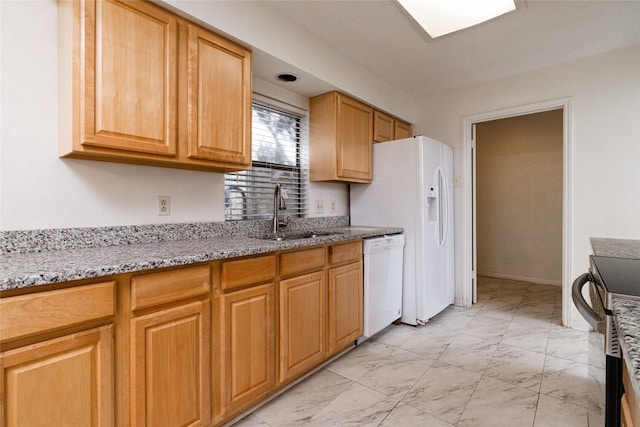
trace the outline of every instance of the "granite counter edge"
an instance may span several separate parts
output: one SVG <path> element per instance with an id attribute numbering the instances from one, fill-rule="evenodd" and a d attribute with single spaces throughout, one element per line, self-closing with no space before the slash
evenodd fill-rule
<path id="1" fill-rule="evenodd" d="M 617 329 L 620 344 L 624 359 L 627 365 L 631 379 L 632 386 L 637 396 L 640 396 L 640 306 L 637 299 L 626 298 L 621 296 L 614 296 L 612 300 L 614 319 Z"/>
<path id="2" fill-rule="evenodd" d="M 187 265 L 203 262 L 269 253 L 278 251 L 308 247 L 329 243 L 337 243 L 350 240 L 367 238 L 389 234 L 403 233 L 403 229 L 395 227 L 341 227 L 331 229 L 342 233 L 319 237 L 312 240 L 305 239 L 275 242 L 245 237 L 229 236 L 250 243 L 244 247 L 222 243 L 214 239 L 196 239 L 188 241 L 172 241 L 156 243 L 156 247 L 171 255 L 132 260 L 123 258 L 117 262 L 100 265 L 99 261 L 93 266 L 86 268 L 70 268 L 65 262 L 66 256 L 70 251 L 66 250 L 52 251 L 48 254 L 59 259 L 60 268 L 45 269 L 27 274 L 8 274 L 0 279 L 0 291 L 14 290 L 50 284 L 61 283 L 79 280 L 111 276 L 117 274 L 147 271 L 155 269 Z M 177 255 L 172 254 L 174 246 L 191 243 L 210 243 L 213 248 L 209 250 L 203 250 L 190 252 L 183 250 Z M 40 254 L 22 254 L 12 256 L 13 259 L 24 260 Z M 114 246 L 100 249 L 117 253 L 122 247 Z M 84 248 L 76 250 L 80 254 L 85 253 L 89 254 L 96 248 Z M 146 244 L 127 245 L 128 248 L 142 247 Z M 20 271 L 20 266 L 16 265 L 13 269 Z"/>

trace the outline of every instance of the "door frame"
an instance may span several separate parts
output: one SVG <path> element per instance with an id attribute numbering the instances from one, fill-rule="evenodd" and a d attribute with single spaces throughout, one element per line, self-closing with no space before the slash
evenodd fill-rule
<path id="1" fill-rule="evenodd" d="M 473 130 L 475 124 L 488 121 L 525 115 L 560 109 L 563 109 L 563 198 L 562 221 L 562 320 L 564 325 L 571 326 L 571 294 L 570 289 L 572 280 L 571 276 L 572 254 L 571 250 L 572 186 L 571 180 L 572 174 L 571 167 L 572 163 L 571 98 L 561 98 L 476 114 L 463 117 L 464 153 L 462 166 L 463 200 L 463 260 L 462 295 L 461 304 L 466 307 L 472 306 L 477 280 L 477 273 L 474 269 L 477 259 L 477 252 L 475 236 L 475 215 L 474 211 L 475 193 L 475 181 L 474 172 L 476 167 L 474 154 L 475 144 Z"/>

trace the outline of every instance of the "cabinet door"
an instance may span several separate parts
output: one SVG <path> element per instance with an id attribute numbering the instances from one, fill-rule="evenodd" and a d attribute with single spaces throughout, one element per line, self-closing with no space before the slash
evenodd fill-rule
<path id="1" fill-rule="evenodd" d="M 209 381 L 210 351 L 210 330 L 209 301 L 198 301 L 131 319 L 131 424 L 135 426 L 186 426 L 207 425 L 209 421 L 210 407 Z"/>
<path id="2" fill-rule="evenodd" d="M 362 180 L 369 182 L 372 178 L 372 140 L 373 110 L 368 106 L 339 94 L 338 99 L 337 163 L 337 174 L 339 178 Z"/>
<path id="3" fill-rule="evenodd" d="M 326 289 L 324 272 L 321 271 L 280 281 L 280 363 L 279 378 L 280 382 L 284 382 L 305 372 L 317 365 L 326 355 L 326 331 L 327 327 L 326 306 Z"/>
<path id="4" fill-rule="evenodd" d="M 345 347 L 362 335 L 363 313 L 363 281 L 362 262 L 357 262 L 329 270 L 329 314 L 330 352 L 333 353 Z"/>
<path id="5" fill-rule="evenodd" d="M 188 157 L 209 160 L 232 164 L 250 165 L 251 161 L 251 53 L 246 49 L 199 27 L 188 24 L 188 98 L 187 103 L 188 115 Z"/>
<path id="6" fill-rule="evenodd" d="M 77 7 L 84 7 L 84 33 L 82 51 L 81 78 L 79 82 L 80 143 L 84 146 L 102 147 L 129 152 L 149 153 L 172 156 L 176 154 L 177 138 L 177 21 L 175 16 L 147 2 L 123 2 L 112 0 L 85 0 Z"/>
<path id="7" fill-rule="evenodd" d="M 7 427 L 30 426 L 110 426 L 114 424 L 113 365 L 113 329 L 110 325 L 83 332 L 8 351 L 0 354 L 0 365 L 2 372 L 0 379 L 0 391 L 4 399 L 4 414 L 0 424 Z"/>
<path id="8" fill-rule="evenodd" d="M 399 139 L 410 138 L 412 135 L 412 130 L 411 125 L 410 125 L 406 123 L 395 120 L 394 125 L 394 138 L 392 139 Z"/>
<path id="9" fill-rule="evenodd" d="M 222 403 L 226 414 L 240 407 L 246 407 L 267 395 L 274 385 L 274 354 L 275 348 L 274 325 L 275 321 L 274 306 L 274 284 L 270 283 L 222 295 L 221 314 L 223 321 L 221 325 L 219 348 L 222 366 Z"/>
<path id="10" fill-rule="evenodd" d="M 634 424 L 632 416 L 628 398 L 626 393 L 621 396 L 621 421 L 620 423 L 621 427 L 634 427 Z"/>
<path id="11" fill-rule="evenodd" d="M 394 130 L 395 122 L 393 118 L 389 116 L 378 111 L 374 111 L 374 133 L 373 140 L 376 142 L 384 142 L 389 141 L 394 139 Z"/>

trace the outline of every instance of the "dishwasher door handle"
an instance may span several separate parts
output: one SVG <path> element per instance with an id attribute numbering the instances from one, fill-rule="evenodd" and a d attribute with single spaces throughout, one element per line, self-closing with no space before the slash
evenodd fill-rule
<path id="1" fill-rule="evenodd" d="M 585 300 L 582 291 L 584 285 L 591 282 L 591 275 L 588 273 L 584 273 L 575 279 L 572 285 L 572 299 L 578 311 L 596 331 L 601 332 L 604 330 L 606 320 L 599 316 Z"/>

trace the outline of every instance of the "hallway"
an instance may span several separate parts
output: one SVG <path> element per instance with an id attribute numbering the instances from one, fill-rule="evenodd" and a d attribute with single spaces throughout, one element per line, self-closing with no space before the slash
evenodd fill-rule
<path id="1" fill-rule="evenodd" d="M 451 306 L 424 326 L 393 325 L 257 410 L 235 425 L 240 427 L 267 426 L 330 426 L 343 425 L 360 426 L 497 427 L 501 426 L 564 427 L 591 427 L 604 425 L 604 357 L 600 335 L 561 327 L 561 287 L 482 277 L 478 285 L 478 303 L 468 309 Z"/>

